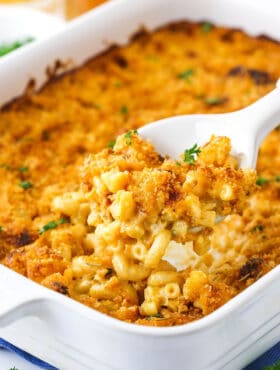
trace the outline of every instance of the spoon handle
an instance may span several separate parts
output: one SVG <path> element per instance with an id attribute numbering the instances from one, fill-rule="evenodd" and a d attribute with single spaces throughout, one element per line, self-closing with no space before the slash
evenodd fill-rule
<path id="1" fill-rule="evenodd" d="M 280 124 L 280 78 L 277 82 L 275 89 L 253 104 L 242 110 L 243 120 L 243 123 L 245 116 L 247 121 L 246 123 L 248 131 L 248 134 L 255 138 L 255 145 L 257 150 L 262 142 L 269 133 L 276 127 Z"/>

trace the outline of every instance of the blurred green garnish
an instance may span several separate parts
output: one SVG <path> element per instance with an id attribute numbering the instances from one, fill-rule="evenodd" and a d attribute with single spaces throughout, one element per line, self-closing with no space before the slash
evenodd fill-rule
<path id="1" fill-rule="evenodd" d="M 126 139 L 126 143 L 127 145 L 131 145 L 132 141 L 132 135 L 138 135 L 138 131 L 136 130 L 129 130 L 124 136 Z"/>
<path id="2" fill-rule="evenodd" d="M 217 105 L 222 104 L 226 101 L 225 100 L 224 98 L 216 97 L 209 97 L 205 99 L 205 103 L 209 105 Z"/>
<path id="3" fill-rule="evenodd" d="M 28 181 L 20 181 L 19 184 L 19 186 L 23 188 L 25 190 L 27 190 L 33 187 L 34 186 L 32 182 Z"/>
<path id="4" fill-rule="evenodd" d="M 69 222 L 67 219 L 61 218 L 57 221 L 53 220 L 42 226 L 38 231 L 39 235 L 41 235 L 47 231 L 57 228 L 60 225 L 65 224 Z"/>
<path id="5" fill-rule="evenodd" d="M 273 365 L 267 366 L 262 369 L 263 370 L 280 370 L 280 360 Z"/>
<path id="6" fill-rule="evenodd" d="M 184 162 L 188 163 L 192 165 L 195 163 L 197 157 L 200 153 L 201 151 L 197 144 L 195 144 L 192 148 L 188 149 L 187 148 L 184 152 Z"/>
<path id="7" fill-rule="evenodd" d="M 112 149 L 113 149 L 116 143 L 116 140 L 112 140 L 114 141 L 109 142 L 108 147 Z"/>
<path id="8" fill-rule="evenodd" d="M 177 77 L 179 79 L 185 80 L 189 82 L 190 82 L 190 76 L 191 78 L 194 74 L 194 70 L 192 69 L 187 69 L 181 73 L 178 74 Z"/>
<path id="9" fill-rule="evenodd" d="M 256 184 L 259 186 L 263 186 L 269 183 L 270 181 L 270 180 L 261 176 L 259 176 L 256 181 Z"/>
<path id="10" fill-rule="evenodd" d="M 213 28 L 213 24 L 212 24 L 209 22 L 204 22 L 201 26 L 202 32 L 205 34 L 209 33 Z"/>
<path id="11" fill-rule="evenodd" d="M 0 45 L 0 57 L 5 55 L 27 44 L 35 40 L 33 39 L 35 38 L 30 37 L 23 40 L 19 41 L 12 42 L 14 43 L 4 44 Z"/>

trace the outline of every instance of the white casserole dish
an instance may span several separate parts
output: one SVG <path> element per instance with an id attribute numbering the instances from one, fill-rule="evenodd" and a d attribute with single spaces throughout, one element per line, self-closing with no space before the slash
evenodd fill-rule
<path id="1" fill-rule="evenodd" d="M 240 369 L 280 340 L 280 302 L 278 295 L 280 284 L 280 266 L 276 268 L 228 303 L 210 315 L 196 322 L 182 326 L 167 328 L 142 327 L 119 321 L 88 308 L 72 300 L 40 286 L 0 265 L 0 338 L 4 332 L 4 327 L 24 316 L 32 315 L 38 317 L 48 324 L 53 336 L 60 339 L 69 355 L 75 358 L 92 357 L 114 369 L 125 370 L 219 370 L 235 370 Z M 277 12 L 277 6 L 273 8 L 267 7 L 268 1 L 263 6 L 254 2 L 249 3 L 242 0 L 179 0 L 115 0 L 78 19 L 67 26 L 65 30 L 49 39 L 29 45 L 23 49 L 0 60 L 0 104 L 4 104 L 15 97 L 22 94 L 30 78 L 34 78 L 39 88 L 46 80 L 45 67 L 54 65 L 55 60 L 72 61 L 71 65 L 78 65 L 94 55 L 104 50 L 112 43 L 126 43 L 131 35 L 144 24 L 149 30 L 176 20 L 189 19 L 194 21 L 209 20 L 217 24 L 241 28 L 253 35 L 264 34 L 280 40 L 280 16 Z M 65 370 L 74 370 L 73 366 L 61 365 L 60 355 L 57 351 L 57 358 L 52 360 L 53 364 Z M 89 364 L 85 368 L 99 370 L 101 365 Z M 35 328 L 33 335 L 41 341 L 41 335 Z"/>
<path id="2" fill-rule="evenodd" d="M 65 25 L 65 21 L 61 18 L 56 17 L 28 7 L 20 6 L 6 6 L 0 5 L 0 44 L 12 43 L 19 40 L 20 41 L 30 37 L 34 38 L 36 40 L 46 38 L 62 29 Z"/>

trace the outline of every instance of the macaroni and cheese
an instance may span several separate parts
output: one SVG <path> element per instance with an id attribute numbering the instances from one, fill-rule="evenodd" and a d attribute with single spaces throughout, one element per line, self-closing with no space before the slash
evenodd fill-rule
<path id="1" fill-rule="evenodd" d="M 236 199 L 244 180 L 236 181 L 235 174 L 239 173 L 232 158 L 224 159 L 229 147 L 228 141 L 217 138 L 196 157 L 193 165 L 180 161 L 181 166 L 161 158 L 145 145 L 140 148 L 138 161 L 129 162 L 127 157 L 123 161 L 114 154 L 124 141 L 132 144 L 123 147 L 130 152 L 140 139 L 133 131 L 154 120 L 180 114 L 225 112 L 239 109 L 253 102 L 274 88 L 274 84 L 280 73 L 280 47 L 278 43 L 265 37 L 253 38 L 238 30 L 232 30 L 207 23 L 182 22 L 164 27 L 152 33 L 137 34 L 127 46 L 114 48 L 88 62 L 82 67 L 49 83 L 39 93 L 31 93 L 3 108 L 0 117 L 0 258 L 2 263 L 35 281 L 97 309 L 126 321 L 156 326 L 181 324 L 203 317 L 254 282 L 280 262 L 280 221 L 279 217 L 280 161 L 280 130 L 274 130 L 265 140 L 260 150 L 257 167 L 257 191 L 249 195 L 243 193 Z M 212 190 L 213 181 L 205 181 L 211 174 L 208 168 L 216 161 L 221 177 Z M 177 189 L 177 179 L 185 173 L 184 188 Z M 142 193 L 132 189 L 142 177 Z M 223 222 L 214 224 L 217 216 L 227 215 Z M 109 146 L 106 158 L 103 154 L 94 154 Z M 228 185 L 227 176 L 233 176 L 233 187 Z M 121 163 L 106 163 L 109 157 Z M 187 194 L 182 205 L 181 190 Z M 127 137 L 121 136 L 114 145 L 115 138 L 124 132 Z M 225 167 L 229 168 L 226 178 L 222 176 Z M 219 151 L 212 151 L 216 139 Z M 79 169 L 83 165 L 81 188 Z M 99 162 L 101 167 L 92 168 L 92 164 Z M 89 194 L 96 197 L 89 202 Z M 145 220 L 144 214 L 149 214 L 150 218 Z M 207 192 L 209 199 L 202 198 Z M 248 201 L 243 204 L 246 195 Z"/>
<path id="2" fill-rule="evenodd" d="M 138 136 L 137 131 L 130 131 L 118 137 L 113 146 L 87 158 L 81 172 L 82 182 L 79 191 L 66 193 L 55 198 L 52 203 L 52 211 L 58 213 L 58 217 L 69 217 L 70 229 L 77 226 L 82 230 L 78 240 L 81 245 L 86 244 L 90 255 L 74 257 L 71 266 L 64 273 L 66 285 L 76 299 L 85 301 L 91 306 L 116 317 L 127 312 L 130 321 L 135 321 L 156 316 L 168 320 L 173 317 L 173 313 L 181 312 L 181 321 L 190 319 L 183 313 L 188 311 L 189 304 L 202 310 L 204 314 L 209 312 L 208 300 L 212 300 L 211 310 L 228 300 L 234 292 L 222 285 L 210 280 L 207 275 L 215 263 L 223 263 L 223 255 L 216 256 L 216 250 L 211 247 L 211 236 L 216 222 L 222 217 L 242 210 L 246 200 L 255 189 L 255 174 L 253 170 L 239 170 L 236 161 L 230 154 L 230 140 L 224 137 L 214 137 L 202 149 L 195 146 L 190 150 L 186 150 L 181 160 L 173 161 L 158 154 L 150 143 L 143 140 Z M 61 234 L 64 230 L 53 230 L 48 234 L 50 244 L 57 234 Z M 221 293 L 217 303 L 215 296 L 207 293 L 213 289 Z M 65 225 L 64 232 L 69 231 Z"/>

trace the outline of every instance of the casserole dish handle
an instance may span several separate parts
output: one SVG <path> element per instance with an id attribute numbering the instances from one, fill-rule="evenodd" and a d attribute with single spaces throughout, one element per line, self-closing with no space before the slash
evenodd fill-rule
<path id="1" fill-rule="evenodd" d="M 38 285 L 28 281 L 28 279 L 1 265 L 0 266 L 0 328 L 6 326 L 15 321 L 25 316 L 40 316 L 44 309 L 44 302 L 47 298 L 47 290 L 45 291 Z"/>

